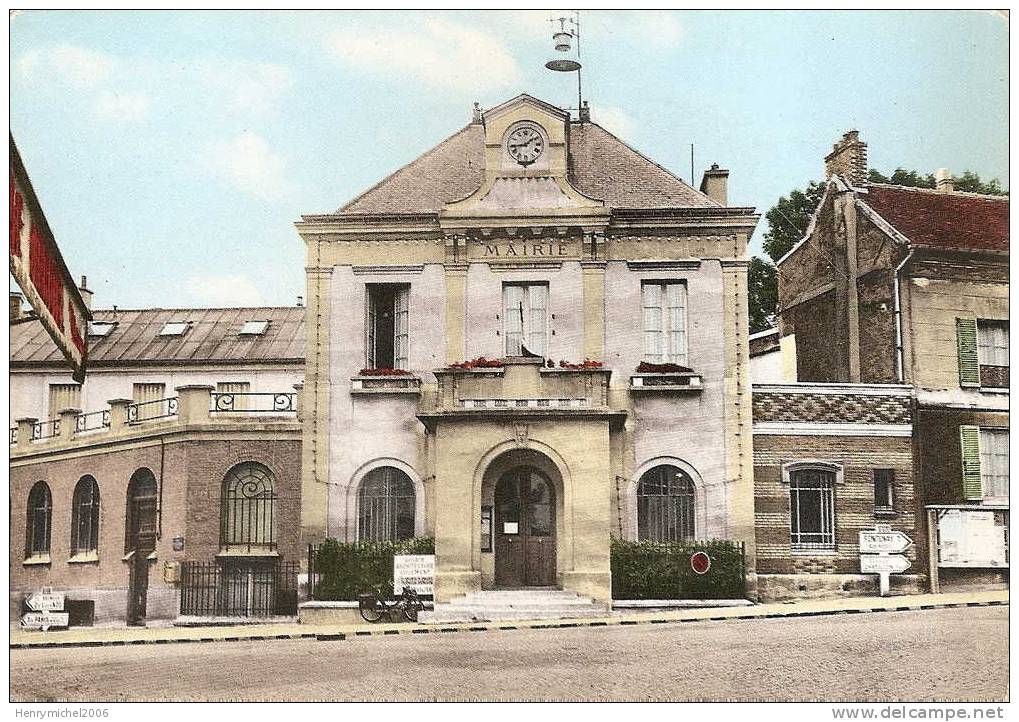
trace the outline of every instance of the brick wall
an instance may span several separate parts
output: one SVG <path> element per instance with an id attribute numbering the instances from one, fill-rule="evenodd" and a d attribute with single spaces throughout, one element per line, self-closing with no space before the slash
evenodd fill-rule
<path id="1" fill-rule="evenodd" d="M 916 525 L 911 440 L 906 437 L 796 436 L 754 435 L 754 462 L 757 551 L 757 569 L 759 574 L 859 574 L 858 531 L 886 523 L 913 537 Z M 782 468 L 784 464 L 807 459 L 829 461 L 842 467 L 842 481 L 835 489 L 835 513 L 836 535 L 835 552 L 823 554 L 793 553 L 790 544 L 790 501 L 788 484 L 783 481 Z M 895 516 L 875 515 L 873 473 L 876 468 L 895 469 Z M 912 572 L 920 571 L 915 548 L 907 554 L 914 562 Z"/>
<path id="2" fill-rule="evenodd" d="M 776 390 L 765 390 L 761 387 L 754 388 L 753 398 L 753 417 L 755 422 L 865 423 L 894 424 L 910 424 L 912 397 L 907 394 L 870 394 L 854 391 L 849 386 L 845 392 L 835 393 L 828 391 L 803 391 L 803 386 L 790 385 L 771 387 Z"/>
<path id="3" fill-rule="evenodd" d="M 236 463 L 252 460 L 266 465 L 276 477 L 278 501 L 276 506 L 278 551 L 283 559 L 300 560 L 300 442 L 296 431 L 287 438 L 244 438 L 242 434 L 221 432 L 217 438 L 182 440 L 156 437 L 127 446 L 82 448 L 20 461 L 10 469 L 11 522 L 10 527 L 10 611 L 12 620 L 19 614 L 24 595 L 46 585 L 67 592 L 67 598 L 95 600 L 97 622 L 125 621 L 129 566 L 124 562 L 127 485 L 137 469 L 150 469 L 160 486 L 159 536 L 155 551 L 157 559 L 150 568 L 148 619 L 171 618 L 177 613 L 177 589 L 162 581 L 163 562 L 197 559 L 211 561 L 219 548 L 220 489 L 226 472 Z M 101 504 L 98 561 L 83 563 L 70 562 L 71 504 L 75 483 L 85 474 L 93 475 L 99 484 Z M 47 481 L 52 497 L 50 564 L 24 565 L 27 498 L 32 486 L 39 480 Z M 185 551 L 175 552 L 172 546 L 174 537 L 185 537 Z"/>

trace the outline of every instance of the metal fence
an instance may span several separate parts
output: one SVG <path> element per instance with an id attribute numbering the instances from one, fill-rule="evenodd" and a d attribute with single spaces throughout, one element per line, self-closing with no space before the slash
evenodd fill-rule
<path id="1" fill-rule="evenodd" d="M 297 412 L 297 393 L 257 392 L 213 392 L 211 396 L 211 402 L 210 411 L 216 413 L 234 413 L 255 414 L 259 413 L 274 414 L 283 414 Z"/>
<path id="2" fill-rule="evenodd" d="M 234 564 L 190 561 L 181 563 L 181 615 L 209 617 L 254 617 L 295 616 L 297 612 L 299 562 L 239 563 Z"/>
<path id="3" fill-rule="evenodd" d="M 127 406 L 127 419 L 130 424 L 153 419 L 165 418 L 177 415 L 178 411 L 178 398 L 173 396 L 165 398 L 133 403 Z"/>

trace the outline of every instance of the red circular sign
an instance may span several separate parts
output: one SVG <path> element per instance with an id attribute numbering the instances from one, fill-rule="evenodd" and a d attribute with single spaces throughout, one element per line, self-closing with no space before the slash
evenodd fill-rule
<path id="1" fill-rule="evenodd" d="M 690 560 L 691 567 L 694 572 L 701 575 L 707 573 L 710 568 L 711 560 L 708 554 L 702 551 L 698 551 L 691 555 Z"/>

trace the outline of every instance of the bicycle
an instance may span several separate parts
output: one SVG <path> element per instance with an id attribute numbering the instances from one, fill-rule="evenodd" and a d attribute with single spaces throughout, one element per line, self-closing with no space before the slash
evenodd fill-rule
<path id="1" fill-rule="evenodd" d="M 409 587 L 404 587 L 401 595 L 394 600 L 388 601 L 381 595 L 381 590 L 377 590 L 373 593 L 359 595 L 359 610 L 362 617 L 366 622 L 375 623 L 388 615 L 393 622 L 399 621 L 401 616 L 407 621 L 416 622 L 418 618 L 418 613 L 425 608 L 416 591 Z"/>

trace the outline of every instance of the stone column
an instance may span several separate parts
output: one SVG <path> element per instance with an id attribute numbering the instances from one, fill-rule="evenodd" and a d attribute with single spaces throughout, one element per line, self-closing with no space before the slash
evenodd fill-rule
<path id="1" fill-rule="evenodd" d="M 211 401 L 211 394 L 216 387 L 209 385 L 185 385 L 174 388 L 178 396 L 178 419 L 183 423 L 194 423 L 208 420 Z"/>
<path id="2" fill-rule="evenodd" d="M 32 440 L 33 430 L 35 425 L 39 420 L 34 417 L 24 417 L 16 420 L 18 437 L 17 444 L 18 448 L 27 449 L 30 445 Z"/>
<path id="3" fill-rule="evenodd" d="M 304 383 L 298 383 L 293 385 L 295 392 L 295 399 L 297 420 L 300 422 L 304 422 L 304 397 L 303 395 Z"/>
<path id="4" fill-rule="evenodd" d="M 130 399 L 112 399 L 107 402 L 110 407 L 110 428 L 111 432 L 116 433 L 123 431 L 128 425 L 128 406 L 134 402 Z"/>
<path id="5" fill-rule="evenodd" d="M 76 422 L 78 417 L 81 413 L 81 409 L 72 408 L 64 409 L 59 412 L 60 426 L 59 439 L 69 441 L 74 438 L 76 430 Z"/>

